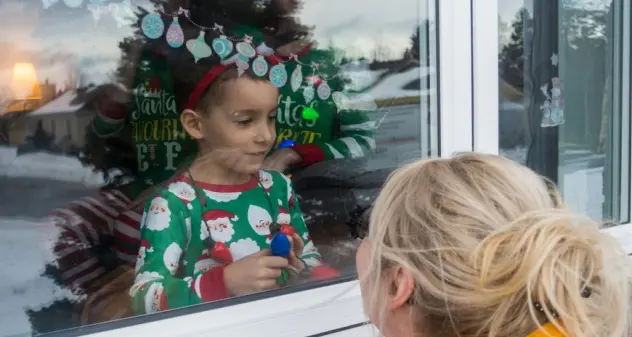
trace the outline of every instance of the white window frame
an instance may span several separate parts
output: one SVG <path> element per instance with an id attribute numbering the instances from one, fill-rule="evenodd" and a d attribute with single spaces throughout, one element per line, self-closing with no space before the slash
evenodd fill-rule
<path id="1" fill-rule="evenodd" d="M 364 325 L 367 319 L 363 312 L 358 280 L 346 282 L 234 305 L 172 317 L 166 312 L 162 318 L 146 316 L 147 323 L 134 324 L 134 320 L 142 320 L 144 316 L 104 324 L 56 334 L 60 336 L 75 336 L 80 335 L 100 337 L 141 336 L 163 337 L 208 336 L 323 336 L 366 336 L 376 331 L 370 326 Z M 439 114 L 431 110 L 429 120 L 439 122 L 439 143 L 440 155 L 446 157 L 458 152 L 473 151 L 472 114 L 472 92 L 471 3 L 460 0 L 442 0 L 435 2 L 439 14 L 437 24 L 439 45 L 438 72 L 436 79 L 439 87 L 438 95 L 430 99 L 439 101 Z M 420 126 L 420 130 L 434 134 L 437 130 L 429 130 L 427 126 Z M 429 9 L 419 7 L 420 15 L 424 15 Z"/>
<path id="2" fill-rule="evenodd" d="M 497 17 L 499 0 L 473 0 L 472 11 L 473 71 L 474 110 L 473 114 L 474 144 L 474 151 L 493 154 L 499 154 L 499 103 L 498 80 L 499 76 L 498 59 L 499 52 L 498 37 L 498 24 Z M 622 244 L 627 254 L 632 254 L 632 222 L 627 222 L 617 226 L 608 228 L 603 230 L 616 237 Z M 619 64 L 622 68 L 621 80 L 623 85 L 623 92 L 627 91 L 628 96 L 624 97 L 621 109 L 629 114 L 621 118 L 622 123 L 630 123 L 630 62 L 624 62 Z M 624 34 L 628 34 L 623 39 L 623 60 L 629 60 L 632 29 L 630 14 L 624 16 L 623 24 Z M 624 1 L 624 13 L 631 13 L 632 7 L 629 1 Z M 622 150 L 629 151 L 629 156 L 632 156 L 632 146 L 623 143 Z M 621 196 L 623 202 L 629 202 L 632 211 L 632 199 L 627 196 Z M 629 174 L 629 166 L 622 167 L 623 174 Z M 630 182 L 629 177 L 625 177 L 624 181 Z M 489 13 L 494 13 L 492 17 Z"/>
<path id="3" fill-rule="evenodd" d="M 461 0 L 441 0 L 439 8 L 439 85 L 440 153 L 441 157 L 449 157 L 458 152 L 468 152 L 473 150 L 473 118 L 472 76 L 473 72 L 472 61 L 472 2 Z"/>
<path id="4" fill-rule="evenodd" d="M 473 73 L 473 105 L 474 109 L 473 120 L 474 151 L 483 153 L 494 154 L 499 154 L 499 76 L 498 57 L 499 53 L 498 34 L 498 0 L 472 0 L 472 31 L 473 51 L 472 55 Z"/>

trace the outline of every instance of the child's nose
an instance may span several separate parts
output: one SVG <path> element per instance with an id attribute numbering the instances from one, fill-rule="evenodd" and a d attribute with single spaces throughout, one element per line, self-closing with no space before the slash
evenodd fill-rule
<path id="1" fill-rule="evenodd" d="M 274 141 L 275 133 L 274 126 L 270 127 L 269 125 L 263 125 L 259 127 L 258 128 L 255 136 L 255 141 L 259 143 L 269 144 L 273 142 Z"/>

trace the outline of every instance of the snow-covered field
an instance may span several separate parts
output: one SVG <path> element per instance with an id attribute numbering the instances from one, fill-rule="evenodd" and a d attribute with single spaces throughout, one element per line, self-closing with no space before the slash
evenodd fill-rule
<path id="1" fill-rule="evenodd" d="M 0 176 L 19 178 L 40 178 L 80 183 L 90 186 L 97 186 L 103 182 L 103 177 L 88 167 L 82 165 L 78 159 L 64 156 L 44 153 L 31 153 L 18 156 L 16 148 L 12 147 L 0 146 Z"/>
<path id="2" fill-rule="evenodd" d="M 42 218 L 53 208 L 65 205 L 75 199 L 96 192 L 96 188 L 102 181 L 102 177 L 80 163 L 76 158 L 37 153 L 16 156 L 16 148 L 0 147 L 0 263 L 3 267 L 0 272 L 0 336 L 31 335 L 33 329 L 25 310 L 36 310 L 47 306 L 60 299 L 76 299 L 74 295 L 54 284 L 52 279 L 42 276 L 46 264 L 53 260 L 51 246 L 58 234 L 57 229 Z"/>
<path id="3" fill-rule="evenodd" d="M 55 233 L 52 227 L 36 219 L 13 219 L 0 217 L 0 263 L 4 266 L 0 271 L 0 322 L 1 329 L 0 336 L 7 336 L 31 333 L 31 325 L 25 310 L 36 310 L 51 304 L 56 300 L 75 298 L 72 294 L 54 284 L 52 279 L 41 276 L 46 262 L 52 261 L 52 256 L 50 246 L 51 238 L 54 238 Z"/>

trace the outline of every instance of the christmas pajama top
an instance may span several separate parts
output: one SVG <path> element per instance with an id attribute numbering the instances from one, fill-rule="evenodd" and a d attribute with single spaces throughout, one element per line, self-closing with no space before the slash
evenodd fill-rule
<path id="1" fill-rule="evenodd" d="M 260 171 L 251 181 L 241 185 L 213 185 L 200 182 L 193 182 L 186 176 L 177 177 L 163 190 L 159 191 L 147 205 L 141 221 L 141 243 L 136 264 L 136 277 L 130 292 L 133 310 L 138 314 L 151 313 L 229 297 L 224 281 L 223 270 L 224 265 L 270 247 L 270 226 L 274 220 L 280 225 L 289 225 L 303 238 L 305 246 L 302 258 L 309 267 L 321 265 L 320 256 L 310 238 L 289 179 L 280 173 L 272 171 Z M 205 242 L 210 237 L 215 244 L 209 248 Z"/>

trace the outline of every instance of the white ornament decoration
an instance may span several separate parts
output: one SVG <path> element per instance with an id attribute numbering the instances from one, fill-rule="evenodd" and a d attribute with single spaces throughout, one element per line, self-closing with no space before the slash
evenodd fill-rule
<path id="1" fill-rule="evenodd" d="M 302 84 L 303 80 L 302 67 L 299 63 L 293 71 L 291 76 L 290 83 L 292 91 L 294 92 L 298 91 L 298 90 Z"/>

